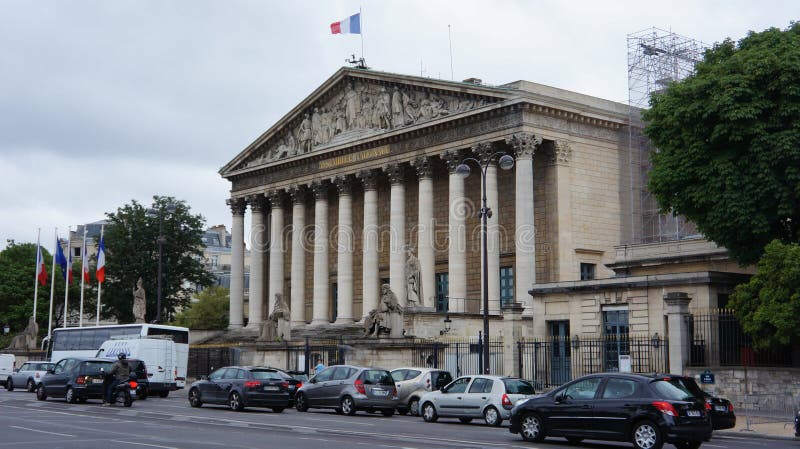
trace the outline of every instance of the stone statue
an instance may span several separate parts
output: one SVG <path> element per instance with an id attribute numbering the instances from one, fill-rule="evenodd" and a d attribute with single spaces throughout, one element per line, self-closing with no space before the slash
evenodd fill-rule
<path id="1" fill-rule="evenodd" d="M 300 152 L 305 153 L 310 152 L 312 147 L 312 134 L 311 121 L 308 114 L 305 114 L 304 118 L 300 125 L 298 133 L 298 138 L 300 145 Z"/>
<path id="2" fill-rule="evenodd" d="M 140 276 L 137 282 L 136 287 L 133 291 L 134 300 L 133 303 L 133 314 L 135 319 L 135 323 L 140 324 L 145 323 L 146 303 L 146 294 L 144 289 L 142 285 L 143 283 L 142 279 Z"/>
<path id="3" fill-rule="evenodd" d="M 16 335 L 12 340 L 10 344 L 6 349 L 19 350 L 33 350 L 37 349 L 37 340 L 39 328 L 34 316 L 30 316 L 28 324 L 21 334 Z"/>
<path id="4" fill-rule="evenodd" d="M 366 337 L 378 337 L 382 329 L 386 329 L 381 325 L 383 324 L 381 315 L 376 308 L 369 312 L 368 316 L 364 320 L 364 324 L 363 335 Z"/>
<path id="5" fill-rule="evenodd" d="M 261 328 L 259 340 L 278 341 L 286 339 L 290 331 L 289 326 L 290 309 L 288 305 L 285 301 L 282 294 L 276 292 L 275 297 L 275 301 L 272 312 L 266 321 L 261 324 Z"/>
<path id="6" fill-rule="evenodd" d="M 368 337 L 379 337 L 383 334 L 387 334 L 391 338 L 401 338 L 403 334 L 403 323 L 402 308 L 398 302 L 396 296 L 392 291 L 388 284 L 383 284 L 381 290 L 381 300 L 377 309 L 371 310 L 364 320 L 363 336 Z"/>
<path id="7" fill-rule="evenodd" d="M 348 85 L 346 88 L 346 92 L 344 97 L 345 101 L 345 114 L 347 129 L 354 129 L 358 124 L 356 123 L 358 115 L 361 111 L 361 106 L 359 93 L 354 90 L 352 86 Z"/>
<path id="8" fill-rule="evenodd" d="M 412 97 L 407 94 L 408 93 L 403 92 L 402 95 L 403 110 L 405 114 L 405 124 L 407 125 L 415 123 L 417 119 L 417 113 L 416 108 L 417 106 Z"/>
<path id="9" fill-rule="evenodd" d="M 393 89 L 391 100 L 392 126 L 394 128 L 402 127 L 404 124 L 403 97 L 396 85 Z"/>
<path id="10" fill-rule="evenodd" d="M 323 143 L 323 131 L 322 127 L 321 114 L 318 108 L 314 108 L 311 118 L 311 126 L 312 132 L 313 146 L 317 146 Z"/>
<path id="11" fill-rule="evenodd" d="M 398 313 L 402 313 L 402 308 L 399 303 L 395 294 L 391 289 L 389 284 L 382 284 L 381 294 L 380 311 L 382 313 L 389 313 L 393 312 Z"/>
<path id="12" fill-rule="evenodd" d="M 377 97 L 374 113 L 373 123 L 377 129 L 391 129 L 391 114 L 390 105 L 391 99 L 389 94 L 383 86 L 380 91 Z"/>
<path id="13" fill-rule="evenodd" d="M 407 257 L 406 260 L 405 272 L 407 281 L 407 306 L 414 306 L 418 304 L 422 295 L 420 277 L 420 264 L 418 260 L 407 244 L 405 248 Z"/>

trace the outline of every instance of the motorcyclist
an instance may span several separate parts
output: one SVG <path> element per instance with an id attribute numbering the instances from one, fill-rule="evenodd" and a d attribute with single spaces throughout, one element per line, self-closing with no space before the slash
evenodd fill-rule
<path id="1" fill-rule="evenodd" d="M 112 378 L 106 388 L 104 405 L 110 405 L 112 401 L 112 396 L 114 389 L 121 383 L 126 382 L 129 380 L 131 368 L 124 353 L 120 353 L 118 356 L 118 360 L 114 365 L 111 371 L 106 375 Z"/>

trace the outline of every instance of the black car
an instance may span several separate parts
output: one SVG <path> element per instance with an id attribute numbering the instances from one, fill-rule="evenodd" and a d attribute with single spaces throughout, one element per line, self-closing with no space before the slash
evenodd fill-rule
<path id="1" fill-rule="evenodd" d="M 233 410 L 240 411 L 247 407 L 268 407 L 278 414 L 286 408 L 292 406 L 294 394 L 301 382 L 285 372 L 274 368 L 254 366 L 231 366 L 218 369 L 211 373 L 208 378 L 194 382 L 190 387 L 188 396 L 191 407 L 200 407 L 205 403 L 227 405 Z"/>
<path id="2" fill-rule="evenodd" d="M 509 431 L 520 434 L 527 441 L 540 441 L 547 437 L 564 437 L 571 443 L 575 444 L 585 439 L 632 442 L 637 449 L 660 449 L 664 443 L 672 443 L 679 449 L 695 449 L 710 438 L 712 431 L 709 418 L 709 405 L 689 391 L 681 381 L 681 376 L 604 373 L 581 377 L 548 393 L 518 402 L 512 410 Z"/>
<path id="3" fill-rule="evenodd" d="M 132 376 L 137 380 L 136 397 L 140 400 L 146 400 L 150 393 L 149 382 L 149 375 L 144 361 L 137 359 L 127 359 L 130 366 Z"/>
<path id="4" fill-rule="evenodd" d="M 688 390 L 697 396 L 702 398 L 709 404 L 710 408 L 709 412 L 713 430 L 718 430 L 734 428 L 736 424 L 736 418 L 733 406 L 729 400 L 723 398 L 715 397 L 701 388 L 697 384 L 694 379 L 690 377 L 682 378 Z"/>
<path id="5" fill-rule="evenodd" d="M 35 391 L 38 400 L 45 400 L 49 397 L 64 398 L 68 403 L 84 402 L 88 399 L 103 399 L 104 393 L 104 371 L 109 373 L 116 361 L 103 358 L 84 358 L 75 357 L 62 359 L 42 377 L 41 382 Z"/>

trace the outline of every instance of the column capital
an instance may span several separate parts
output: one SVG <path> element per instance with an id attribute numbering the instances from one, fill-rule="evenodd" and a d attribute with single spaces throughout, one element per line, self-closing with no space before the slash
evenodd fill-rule
<path id="1" fill-rule="evenodd" d="M 529 133 L 519 132 L 521 133 L 516 133 L 506 138 L 506 143 L 511 146 L 516 154 L 516 159 L 527 158 L 532 158 L 536 149 L 542 144 L 542 138 Z"/>
<path id="2" fill-rule="evenodd" d="M 244 215 L 246 210 L 246 206 L 247 204 L 244 198 L 231 198 L 226 200 L 226 204 L 230 207 L 233 215 Z"/>
<path id="3" fill-rule="evenodd" d="M 247 197 L 247 202 L 250 206 L 252 213 L 263 212 L 266 208 L 266 200 L 264 194 L 256 194 Z"/>
<path id="4" fill-rule="evenodd" d="M 433 172 L 433 167 L 432 158 L 429 156 L 421 156 L 414 160 L 412 164 L 418 174 L 419 178 L 432 178 Z"/>
<path id="5" fill-rule="evenodd" d="M 322 180 L 318 181 L 314 181 L 310 186 L 311 190 L 313 193 L 315 200 L 327 200 L 327 197 L 329 190 L 330 185 L 329 182 Z"/>
<path id="6" fill-rule="evenodd" d="M 308 191 L 306 187 L 302 185 L 294 185 L 289 188 L 287 192 L 293 204 L 302 204 L 305 202 L 308 195 Z"/>
<path id="7" fill-rule="evenodd" d="M 561 140 L 557 140 L 553 142 L 551 158 L 551 162 L 554 163 L 569 164 L 572 154 L 572 150 L 571 145 L 569 141 Z"/>
<path id="8" fill-rule="evenodd" d="M 267 197 L 271 207 L 274 209 L 283 207 L 284 199 L 285 197 L 284 192 L 281 188 L 281 190 L 272 190 L 267 193 Z"/>
<path id="9" fill-rule="evenodd" d="M 445 160 L 449 173 L 451 174 L 455 173 L 457 167 L 462 163 L 464 156 L 464 150 L 448 150 L 440 155 L 441 159 Z"/>
<path id="10" fill-rule="evenodd" d="M 376 170 L 369 169 L 361 171 L 357 174 L 357 178 L 362 182 L 364 190 L 376 190 L 378 178 L 378 174 Z"/>
<path id="11" fill-rule="evenodd" d="M 331 181 L 336 188 L 340 196 L 348 195 L 352 195 L 353 181 L 351 176 L 345 175 L 341 175 L 332 178 Z"/>
<path id="12" fill-rule="evenodd" d="M 391 184 L 402 184 L 404 180 L 405 170 L 405 165 L 401 163 L 393 163 L 387 165 L 383 167 L 383 171 L 387 174 Z"/>
<path id="13" fill-rule="evenodd" d="M 497 149 L 494 143 L 490 142 L 482 142 L 475 145 L 471 148 L 472 153 L 476 155 L 482 166 L 487 166 L 490 164 L 496 164 L 495 155 L 497 153 Z"/>

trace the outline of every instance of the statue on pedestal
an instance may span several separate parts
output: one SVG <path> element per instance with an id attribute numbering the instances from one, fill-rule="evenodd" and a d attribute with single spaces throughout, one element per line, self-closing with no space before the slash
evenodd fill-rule
<path id="1" fill-rule="evenodd" d="M 272 313 L 269 315 L 268 319 L 261 324 L 261 330 L 259 340 L 274 341 L 279 341 L 284 340 L 288 337 L 290 330 L 289 324 L 290 310 L 288 305 L 284 299 L 282 294 L 276 292 L 275 297 L 275 301 Z"/>
<path id="2" fill-rule="evenodd" d="M 22 333 L 15 336 L 12 340 L 10 344 L 6 349 L 27 350 L 33 350 L 37 349 L 38 325 L 36 322 L 35 317 L 30 316 L 28 324 Z"/>
<path id="3" fill-rule="evenodd" d="M 146 305 L 146 294 L 144 289 L 142 285 L 143 283 L 142 279 L 140 276 L 137 282 L 136 287 L 133 291 L 134 300 L 133 303 L 133 314 L 135 319 L 135 323 L 140 324 L 145 323 Z"/>
<path id="4" fill-rule="evenodd" d="M 370 311 L 364 322 L 364 337 L 379 337 L 383 334 L 388 334 L 392 338 L 397 338 L 402 337 L 402 316 L 403 310 L 397 300 L 396 296 L 388 284 L 382 284 L 382 291 L 381 300 L 378 308 Z"/>
<path id="5" fill-rule="evenodd" d="M 417 306 L 422 296 L 420 277 L 420 264 L 418 259 L 413 253 L 407 244 L 405 248 L 407 257 L 406 260 L 405 272 L 407 281 L 407 297 L 406 306 L 409 307 Z"/>

